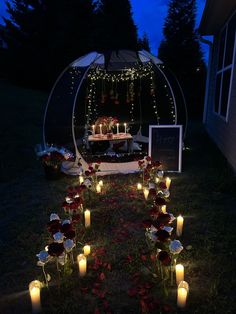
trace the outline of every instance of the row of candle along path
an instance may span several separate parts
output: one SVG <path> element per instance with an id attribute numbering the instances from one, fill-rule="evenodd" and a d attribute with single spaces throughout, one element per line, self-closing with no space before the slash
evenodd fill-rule
<path id="1" fill-rule="evenodd" d="M 118 123 L 116 123 L 116 129 L 118 135 L 120 132 L 120 124 Z M 124 128 L 124 132 L 126 135 L 127 131 L 127 123 L 125 123 L 123 124 Z M 99 133 L 100 135 L 104 134 L 102 132 L 102 126 L 104 125 L 100 124 L 99 123 L 99 127 L 100 131 Z M 95 135 L 96 133 L 95 129 L 95 125 L 92 125 L 92 134 Z"/>
<path id="2" fill-rule="evenodd" d="M 33 280 L 29 285 L 29 291 L 31 299 L 32 307 L 32 313 L 35 314 L 39 313 L 42 311 L 41 304 L 40 293 L 43 286 L 43 284 L 38 280 Z M 79 276 L 83 278 L 86 274 L 87 270 L 87 256 L 91 253 L 91 249 L 90 245 L 85 245 L 83 248 L 83 254 L 78 254 L 77 257 L 77 262 L 79 270 Z"/>
<path id="3" fill-rule="evenodd" d="M 177 264 L 175 267 L 176 281 L 177 287 L 177 306 L 180 308 L 184 308 L 186 305 L 187 298 L 189 291 L 189 284 L 185 281 L 184 280 L 184 266 L 181 264 Z M 184 219 L 182 215 L 179 215 L 177 218 L 176 230 L 176 234 L 179 238 L 182 235 L 183 231 Z M 145 187 L 143 187 L 141 183 L 137 183 L 137 190 L 140 191 L 144 190 L 143 191 L 145 199 L 146 200 L 148 199 L 149 193 L 149 188 Z M 168 190 L 170 189 L 171 181 L 170 177 L 166 177 L 165 182 L 166 186 Z M 167 213 L 166 209 L 166 205 L 162 205 L 161 208 L 162 213 L 166 214 Z M 155 179 L 155 183 L 159 183 L 160 180 L 157 176 Z"/>
<path id="4" fill-rule="evenodd" d="M 35 314 L 40 313 L 42 310 L 41 306 L 40 293 L 41 289 L 43 285 L 40 281 L 36 280 L 33 280 L 29 285 L 29 291 L 31 299 L 32 309 L 32 313 Z M 80 277 L 84 277 L 86 275 L 87 271 L 87 257 L 91 252 L 91 246 L 86 244 L 83 248 L 83 255 L 82 253 L 77 255 L 77 262 L 79 270 L 79 273 Z M 89 228 L 91 225 L 91 211 L 87 208 L 84 212 L 84 222 L 85 228 Z M 96 186 L 96 192 L 101 194 L 101 190 L 104 184 L 103 185 L 103 180 L 100 180 Z M 84 181 L 84 177 L 83 176 L 79 176 L 79 181 L 81 185 Z"/>

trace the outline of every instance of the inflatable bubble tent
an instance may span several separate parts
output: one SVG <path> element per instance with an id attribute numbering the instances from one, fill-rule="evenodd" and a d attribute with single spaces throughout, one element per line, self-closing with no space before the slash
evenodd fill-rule
<path id="1" fill-rule="evenodd" d="M 186 131 L 187 123 L 187 115 L 185 99 L 179 83 L 176 78 L 159 59 L 146 51 L 138 51 L 121 50 L 102 53 L 92 52 L 75 60 L 63 71 L 56 81 L 49 96 L 45 111 L 43 127 L 43 142 L 45 147 L 52 145 L 65 148 L 75 154 L 76 160 L 80 159 L 84 164 L 99 161 L 104 164 L 104 171 L 111 172 L 130 172 L 137 168 L 137 160 L 147 155 L 148 147 L 148 133 L 149 125 L 174 125 L 181 124 Z M 122 171 L 121 163 L 126 170 Z"/>

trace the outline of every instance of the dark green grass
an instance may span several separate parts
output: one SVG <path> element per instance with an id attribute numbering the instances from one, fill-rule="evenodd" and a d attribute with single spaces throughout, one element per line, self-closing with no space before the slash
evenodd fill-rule
<path id="1" fill-rule="evenodd" d="M 42 121 L 46 95 L 42 93 L 20 88 L 1 82 L 0 86 L 1 116 L 1 178 L 0 247 L 1 251 L 0 284 L 1 297 L 0 306 L 0 313 L 30 313 L 30 305 L 27 289 L 30 281 L 41 276 L 40 270 L 36 265 L 35 254 L 43 248 L 48 236 L 44 228 L 52 211 L 62 214 L 61 203 L 65 195 L 66 187 L 76 182 L 74 178 L 63 178 L 58 181 L 46 181 L 41 167 L 34 155 L 34 145 L 41 141 Z M 236 180 L 229 166 L 219 151 L 209 139 L 201 125 L 192 123 L 189 130 L 187 141 L 190 150 L 184 152 L 183 174 L 172 176 L 170 211 L 176 214 L 182 213 L 185 218 L 184 233 L 181 239 L 185 247 L 191 245 L 192 249 L 183 251 L 179 260 L 185 265 L 186 280 L 190 283 L 190 295 L 186 312 L 191 313 L 235 313 L 235 234 Z M 171 290 L 167 299 L 163 297 L 158 282 L 147 274 L 147 268 L 152 264 L 141 260 L 140 256 L 146 253 L 147 248 L 145 243 L 144 232 L 141 228 L 131 231 L 131 237 L 120 243 L 112 243 L 115 233 L 114 228 L 121 228 L 124 221 L 137 223 L 147 217 L 146 212 L 147 207 L 144 202 L 136 199 L 132 200 L 128 197 L 128 191 L 132 190 L 138 179 L 137 175 L 105 177 L 107 193 L 101 197 L 99 202 L 94 202 L 93 211 L 92 230 L 86 233 L 83 240 L 90 241 L 96 246 L 104 246 L 108 252 L 104 258 L 112 264 L 112 270 L 106 273 L 106 278 L 103 285 L 109 292 L 106 298 L 114 313 L 140 313 L 139 299 L 128 297 L 127 291 L 132 285 L 132 273 L 139 272 L 144 280 L 153 283 L 152 294 L 162 302 L 172 305 L 175 313 L 175 289 Z M 60 296 L 57 288 L 51 287 L 49 294 L 44 290 L 42 300 L 45 313 L 93 313 L 95 308 L 102 308 L 101 300 L 90 293 L 82 295 L 80 289 L 81 285 L 89 287 L 96 278 L 96 273 L 90 272 L 87 279 L 79 280 L 76 268 L 71 278 L 62 290 Z M 115 198 L 118 205 L 114 208 L 105 204 L 111 197 Z M 128 254 L 133 257 L 132 263 L 124 263 Z M 111 189 L 111 184 L 115 181 L 116 185 Z"/>

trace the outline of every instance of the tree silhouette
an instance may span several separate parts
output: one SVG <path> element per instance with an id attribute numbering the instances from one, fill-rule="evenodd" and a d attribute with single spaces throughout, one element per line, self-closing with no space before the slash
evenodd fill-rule
<path id="1" fill-rule="evenodd" d="M 160 45 L 158 52 L 159 57 L 176 75 L 183 87 L 187 102 L 188 110 L 191 117 L 198 117 L 202 114 L 205 82 L 205 75 L 206 71 L 203 59 L 203 55 L 201 50 L 197 33 L 195 29 L 196 9 L 196 0 L 171 0 L 169 4 L 168 13 L 163 27 L 164 38 Z"/>
<path id="2" fill-rule="evenodd" d="M 147 34 L 148 33 L 144 33 L 143 37 L 141 38 L 139 38 L 138 43 L 138 49 L 141 50 L 143 49 L 149 52 L 150 52 L 150 47 L 149 40 Z"/>

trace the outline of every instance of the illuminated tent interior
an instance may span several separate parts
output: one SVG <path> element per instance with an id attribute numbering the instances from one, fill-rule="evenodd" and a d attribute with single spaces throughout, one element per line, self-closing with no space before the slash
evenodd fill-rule
<path id="1" fill-rule="evenodd" d="M 51 145 L 65 148 L 75 154 L 76 158 L 75 162 L 65 162 L 62 170 L 66 173 L 74 175 L 78 174 L 78 160 L 85 167 L 90 163 L 101 162 L 101 174 L 134 172 L 138 169 L 137 160 L 141 159 L 148 153 L 148 131 L 149 125 L 171 125 L 182 124 L 186 130 L 187 122 L 186 106 L 182 90 L 176 78 L 165 66 L 160 60 L 146 51 L 138 51 L 120 50 L 103 53 L 92 52 L 72 62 L 61 74 L 55 83 L 49 96 L 45 112 L 43 130 L 43 139 L 45 148 Z"/>

